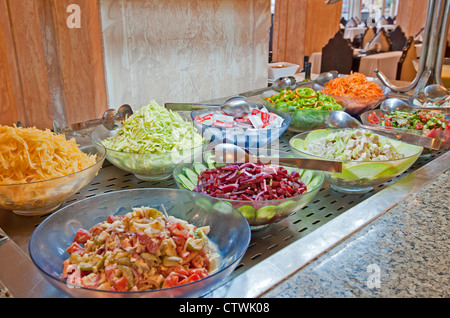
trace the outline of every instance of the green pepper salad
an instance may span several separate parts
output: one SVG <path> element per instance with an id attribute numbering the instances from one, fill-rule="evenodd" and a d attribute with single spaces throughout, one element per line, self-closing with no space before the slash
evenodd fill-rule
<path id="1" fill-rule="evenodd" d="M 285 89 L 280 91 L 279 93 L 265 98 L 267 102 L 285 112 L 291 112 L 298 109 L 319 110 L 333 111 L 336 110 L 342 110 L 342 106 L 332 97 L 324 94 L 320 91 L 316 91 L 310 88 L 298 88 L 295 90 Z"/>

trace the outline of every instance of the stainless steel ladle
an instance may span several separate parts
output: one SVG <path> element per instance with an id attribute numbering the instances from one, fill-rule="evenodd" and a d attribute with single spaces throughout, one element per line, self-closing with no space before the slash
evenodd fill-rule
<path id="1" fill-rule="evenodd" d="M 228 115 L 237 118 L 241 118 L 247 115 L 250 111 L 250 104 L 246 101 L 246 97 L 242 96 L 235 96 L 230 98 L 221 104 L 213 104 L 191 103 L 165 103 L 165 108 L 176 111 L 182 111 L 205 110 L 220 110 L 224 112 Z"/>
<path id="2" fill-rule="evenodd" d="M 381 135 L 397 140 L 405 142 L 411 144 L 435 150 L 439 150 L 442 140 L 419 135 L 412 134 L 410 133 L 392 129 L 388 129 L 381 127 L 371 126 L 367 126 L 362 124 L 356 119 L 351 116 L 347 113 L 343 111 L 332 111 L 330 115 L 326 122 L 327 126 L 331 128 L 344 128 L 363 129 L 373 131 Z"/>
<path id="3" fill-rule="evenodd" d="M 282 158 L 258 157 L 251 153 L 249 150 L 241 148 L 233 144 L 228 144 L 219 144 L 214 147 L 215 157 L 215 161 L 219 163 L 243 163 L 250 162 L 264 164 L 270 164 L 281 165 L 303 169 L 312 170 L 334 172 L 342 172 L 342 162 L 318 159 L 298 158 Z"/>
<path id="4" fill-rule="evenodd" d="M 288 77 L 282 77 L 275 80 L 271 87 L 272 89 L 276 91 L 280 91 L 284 89 L 295 89 L 297 85 L 298 84 L 294 76 L 290 76 Z M 318 75 L 318 76 L 314 81 L 317 85 L 323 86 L 328 82 L 333 79 L 338 77 L 339 73 L 336 71 L 331 71 L 327 72 L 324 72 Z"/>
<path id="5" fill-rule="evenodd" d="M 421 110 L 438 112 L 446 115 L 450 115 L 450 107 L 425 107 L 411 106 L 409 102 L 406 100 L 395 98 L 388 98 L 381 103 L 380 108 L 385 115 L 397 110 L 400 111 L 414 111 Z"/>
<path id="6" fill-rule="evenodd" d="M 324 72 L 319 75 L 316 79 L 315 82 L 320 85 L 323 86 L 328 82 L 333 79 L 337 78 L 339 75 L 340 74 L 336 71 L 330 71 L 328 72 Z"/>
<path id="7" fill-rule="evenodd" d="M 284 89 L 295 89 L 297 82 L 295 78 L 296 77 L 290 76 L 286 77 L 281 77 L 275 80 L 271 88 L 276 91 L 280 91 Z"/>
<path id="8" fill-rule="evenodd" d="M 444 99 L 450 94 L 448 90 L 443 86 L 436 84 L 432 84 L 427 86 L 424 88 L 424 97 L 429 101 L 433 102 L 440 101 Z"/>

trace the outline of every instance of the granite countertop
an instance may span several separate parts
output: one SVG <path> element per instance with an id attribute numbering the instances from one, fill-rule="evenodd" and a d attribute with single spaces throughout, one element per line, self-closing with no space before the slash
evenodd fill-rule
<path id="1" fill-rule="evenodd" d="M 262 296 L 267 298 L 306 297 L 337 297 L 378 298 L 391 297 L 446 298 L 450 296 L 450 261 L 449 254 L 450 238 L 449 234 L 450 208 L 450 170 L 419 191 L 415 193 L 328 252 L 298 271 L 291 277 L 273 288 Z"/>

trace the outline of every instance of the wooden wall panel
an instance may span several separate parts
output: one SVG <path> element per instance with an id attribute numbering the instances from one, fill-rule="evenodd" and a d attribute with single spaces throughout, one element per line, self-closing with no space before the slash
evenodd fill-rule
<path id="1" fill-rule="evenodd" d="M 16 61 L 13 41 L 7 3 L 6 0 L 0 0 L 0 123 L 11 125 L 18 121 L 25 122 L 25 117 L 22 98 L 21 97 L 21 90 Z"/>
<path id="2" fill-rule="evenodd" d="M 37 1 L 8 1 L 8 6 L 14 44 L 15 53 L 17 60 L 17 68 L 20 75 L 20 81 L 23 103 L 25 111 L 25 125 L 32 125 L 40 128 L 51 127 L 51 117 L 52 113 L 47 82 L 47 71 L 45 65 L 45 61 L 41 38 L 42 40 L 38 16 Z"/>
<path id="3" fill-rule="evenodd" d="M 109 105 L 116 108 L 125 102 L 139 108 L 154 99 L 161 104 L 165 102 L 193 102 L 220 98 L 262 87 L 267 85 L 267 72 L 269 37 L 269 31 L 271 23 L 270 0 L 223 0 L 219 1 L 201 0 L 101 0 L 102 24 Z"/>
<path id="4" fill-rule="evenodd" d="M 273 61 L 282 61 L 296 63 L 301 65 L 303 62 L 303 58 L 306 54 L 310 57 L 311 53 L 321 51 L 322 47 L 332 38 L 339 29 L 339 22 L 341 14 L 342 6 L 341 2 L 331 5 L 325 5 L 324 1 L 310 0 L 277 0 L 275 5 L 274 24 L 273 55 Z"/>
<path id="5" fill-rule="evenodd" d="M 425 25 L 428 5 L 428 0 L 399 0 L 398 7 L 398 12 L 396 22 L 402 29 L 406 36 L 413 36 L 417 34 Z"/>
<path id="6" fill-rule="evenodd" d="M 57 119 L 61 126 L 100 117 L 107 108 L 107 104 L 98 0 L 0 0 L 0 62 L 0 78 L 3 82 L 0 86 L 1 109 L 9 108 L 7 115 L 0 113 L 0 124 L 8 124 L 20 120 L 23 124 L 40 128 L 52 128 L 52 119 Z M 78 4 L 81 9 L 81 28 L 69 28 L 66 22 L 70 12 L 66 11 L 69 4 Z"/>
<path id="7" fill-rule="evenodd" d="M 73 123 L 101 117 L 104 112 L 107 108 L 106 89 L 104 73 L 103 52 L 102 47 L 99 10 L 97 1 L 87 0 L 52 0 L 51 3 L 52 14 L 54 18 L 54 27 L 56 38 L 56 44 L 61 74 L 61 83 L 64 91 L 65 113 L 67 122 Z M 82 13 L 81 24 L 81 28 L 68 28 L 66 22 L 68 15 L 66 9 L 71 4 L 76 4 L 80 6 L 80 12 Z"/>

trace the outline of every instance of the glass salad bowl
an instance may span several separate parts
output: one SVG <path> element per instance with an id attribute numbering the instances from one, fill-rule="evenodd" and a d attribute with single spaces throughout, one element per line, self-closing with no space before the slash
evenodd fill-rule
<path id="1" fill-rule="evenodd" d="M 276 221 L 286 218 L 291 214 L 295 213 L 312 201 L 319 191 L 324 181 L 324 175 L 322 171 L 303 170 L 289 167 L 283 167 L 290 173 L 294 171 L 298 172 L 300 176 L 300 180 L 306 185 L 306 191 L 291 197 L 276 199 L 265 199 L 262 201 L 247 201 L 227 199 L 223 198 L 221 204 L 226 203 L 240 211 L 245 217 L 253 230 L 257 230 L 265 227 Z M 224 167 L 225 164 L 215 162 L 213 153 L 205 150 L 202 161 L 191 163 L 181 163 L 176 166 L 174 170 L 174 178 L 179 188 L 193 191 L 196 186 L 199 175 L 207 168 L 211 169 Z M 261 157 L 288 157 L 292 154 L 283 151 L 263 149 L 250 149 L 251 152 Z M 211 208 L 208 202 L 205 202 L 207 208 Z M 272 164 L 276 166 L 276 161 Z"/>
<path id="2" fill-rule="evenodd" d="M 210 126 L 199 122 L 194 119 L 197 116 L 203 116 L 212 112 L 208 110 L 199 110 L 197 111 L 192 111 L 191 116 L 195 127 L 202 132 L 203 136 L 208 139 L 211 138 L 211 140 L 214 144 L 225 143 L 231 143 L 245 149 L 265 147 L 274 143 L 283 135 L 289 126 L 291 121 L 290 115 L 286 113 L 277 114 L 284 120 L 280 128 L 257 129 L 253 128 L 242 128 L 238 127 L 230 128 L 225 128 Z"/>
<path id="3" fill-rule="evenodd" d="M 392 129 L 396 130 L 405 131 L 412 134 L 423 135 L 430 137 L 435 138 L 441 139 L 442 141 L 440 148 L 441 150 L 450 147 L 450 129 L 441 130 L 431 129 L 433 130 L 427 129 L 419 129 L 421 130 L 403 128 L 385 127 L 387 129 Z M 376 116 L 376 118 L 380 118 L 384 115 L 380 109 L 376 109 L 369 111 L 365 112 L 360 116 L 361 120 L 364 125 L 373 126 L 378 126 L 371 117 Z M 429 154 L 434 151 L 425 148 L 422 154 Z M 407 111 L 403 110 L 400 112 L 413 113 L 419 110 Z M 421 109 L 420 111 L 426 113 L 432 112 Z"/>
<path id="4" fill-rule="evenodd" d="M 216 199 L 192 192 L 175 189 L 161 189 L 153 188 L 118 191 L 100 195 L 76 202 L 61 209 L 43 221 L 32 234 L 29 245 L 30 258 L 52 285 L 68 296 L 92 298 L 97 297 L 131 297 L 148 298 L 199 297 L 219 286 L 240 262 L 250 242 L 251 233 L 248 223 L 240 213 L 229 205 L 221 205 L 221 200 Z M 207 237 L 218 248 L 220 260 L 216 270 L 205 277 L 185 284 L 164 288 L 141 291 L 122 291 L 104 290 L 82 287 L 78 284 L 71 284 L 61 277 L 63 272 L 63 262 L 71 256 L 66 251 L 73 241 L 78 229 L 88 229 L 101 222 L 106 221 L 109 217 L 113 219 L 132 211 L 132 209 L 142 207 L 153 208 L 194 225 L 198 228 L 203 227 L 211 227 Z M 138 256 L 126 265 L 134 272 L 138 264 L 137 257 L 144 256 L 136 251 Z M 209 203 L 212 209 L 205 209 L 205 202 Z M 141 279 L 138 272 L 135 279 Z M 153 264 L 147 268 L 155 268 Z M 166 253 L 165 249 L 159 253 Z M 83 275 L 88 273 L 79 273 Z"/>
<path id="5" fill-rule="evenodd" d="M 146 181 L 155 181 L 168 179 L 172 174 L 174 167 L 180 162 L 193 162 L 193 158 L 197 156 L 201 156 L 201 154 L 210 141 L 205 138 L 203 144 L 191 149 L 161 153 L 137 153 L 118 151 L 106 147 L 106 159 L 117 167 L 123 170 L 134 174 L 138 179 Z M 95 128 L 91 134 L 91 139 L 98 148 L 104 147 L 102 141 L 117 134 L 117 130 L 108 130 L 102 125 Z"/>
<path id="6" fill-rule="evenodd" d="M 95 147 L 89 138 L 84 138 L 80 136 L 68 136 L 67 134 L 66 139 L 74 138 L 81 151 L 90 155 L 96 155 L 96 160 L 94 164 L 80 171 L 64 176 L 48 180 L 26 183 L 0 185 L 0 209 L 11 210 L 16 214 L 26 216 L 34 216 L 46 214 L 54 211 L 60 207 L 63 202 L 78 192 L 88 184 L 98 173 L 102 166 L 105 159 L 106 151 L 104 147 L 100 146 Z"/>
<path id="7" fill-rule="evenodd" d="M 388 142 L 404 157 L 400 159 L 384 160 L 342 160 L 334 159 L 337 161 L 341 161 L 343 165 L 342 172 L 338 173 L 325 172 L 325 181 L 329 183 L 334 190 L 345 193 L 356 194 L 369 192 L 373 187 L 388 181 L 399 175 L 413 165 L 422 153 L 423 148 L 421 147 L 394 140 L 379 135 L 375 135 L 379 138 L 381 144 Z M 292 152 L 301 157 L 308 158 L 334 160 L 326 157 L 326 153 L 330 150 L 323 149 L 324 155 L 313 154 L 307 151 L 307 147 L 316 145 L 321 146 L 318 143 L 320 139 L 333 136 L 329 134 L 340 132 L 344 130 L 349 131 L 357 131 L 354 129 L 321 129 L 299 134 L 291 138 L 290 145 Z M 342 146 L 347 146 L 348 140 L 341 140 L 336 142 Z"/>
<path id="8" fill-rule="evenodd" d="M 359 97 L 343 96 L 339 96 L 331 94 L 326 94 L 332 97 L 345 108 L 345 111 L 351 115 L 358 115 L 366 111 L 373 109 L 380 103 L 388 97 L 391 92 L 390 88 L 382 84 L 380 80 L 375 78 L 368 78 L 367 79 L 377 84 L 383 91 L 383 95 L 372 97 Z M 315 90 L 322 91 L 325 87 L 318 84 L 314 84 L 312 88 Z"/>
<path id="9" fill-rule="evenodd" d="M 291 122 L 288 128 L 289 131 L 298 132 L 303 132 L 326 127 L 326 121 L 333 110 L 340 110 L 344 111 L 345 107 L 336 102 L 336 105 L 331 110 L 323 110 L 318 107 L 317 109 L 311 108 L 298 108 L 302 106 L 289 105 L 289 103 L 283 103 L 273 104 L 266 99 L 279 93 L 273 90 L 268 90 L 261 95 L 264 100 L 265 107 L 270 111 L 280 115 L 287 112 L 291 117 Z"/>

